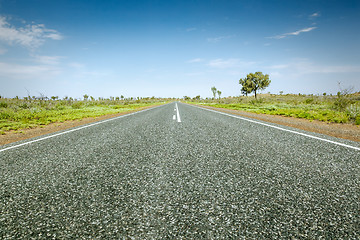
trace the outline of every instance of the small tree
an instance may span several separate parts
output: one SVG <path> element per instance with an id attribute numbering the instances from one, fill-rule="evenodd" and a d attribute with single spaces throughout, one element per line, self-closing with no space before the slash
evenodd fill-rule
<path id="1" fill-rule="evenodd" d="M 249 79 L 245 78 L 239 80 L 239 84 L 242 85 L 241 92 L 242 94 L 247 96 L 249 94 L 253 91 L 253 84 Z"/>
<path id="2" fill-rule="evenodd" d="M 201 96 L 200 98 L 200 95 L 195 96 L 193 99 L 196 100 L 200 100 Z"/>
<path id="3" fill-rule="evenodd" d="M 84 100 L 87 101 L 89 96 L 86 94 L 84 95 L 83 96 Z"/>
<path id="4" fill-rule="evenodd" d="M 215 86 L 214 85 L 211 89 L 211 90 L 213 94 L 213 99 L 215 99 L 217 90 Z"/>
<path id="5" fill-rule="evenodd" d="M 218 94 L 220 100 L 222 92 L 219 90 L 217 90 L 217 94 Z"/>
<path id="6" fill-rule="evenodd" d="M 242 92 L 248 93 L 254 92 L 255 96 L 256 99 L 257 97 L 257 92 L 261 90 L 263 90 L 267 87 L 268 87 L 271 82 L 271 81 L 268 74 L 265 75 L 261 72 L 256 72 L 254 73 L 249 73 L 246 78 L 242 79 L 239 80 L 239 85 L 240 83 L 243 87 L 242 88 Z"/>

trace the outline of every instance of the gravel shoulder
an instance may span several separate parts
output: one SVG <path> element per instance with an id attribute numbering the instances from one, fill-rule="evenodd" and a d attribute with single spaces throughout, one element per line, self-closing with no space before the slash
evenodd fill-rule
<path id="1" fill-rule="evenodd" d="M 243 111 L 235 110 L 228 109 L 218 108 L 208 106 L 196 105 L 201 107 L 237 115 L 269 122 L 300 129 L 307 131 L 323 134 L 334 137 L 355 141 L 360 142 L 360 126 L 349 124 L 329 123 L 318 121 L 310 121 L 305 119 L 301 119 L 281 116 L 276 115 L 260 114 Z"/>

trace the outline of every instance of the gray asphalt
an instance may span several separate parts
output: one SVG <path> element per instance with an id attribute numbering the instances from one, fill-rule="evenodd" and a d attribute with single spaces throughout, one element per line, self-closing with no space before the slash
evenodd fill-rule
<path id="1" fill-rule="evenodd" d="M 15 148 L 0 152 L 0 239 L 266 239 L 360 239 L 360 151 L 253 123 L 178 103 L 181 123 L 173 119 L 175 102 L 153 109 Z M 356 142 L 345 141 L 349 145 L 360 146 Z M 345 140 L 330 138 L 341 143 Z M 2 149 L 18 144 L 2 146 Z"/>

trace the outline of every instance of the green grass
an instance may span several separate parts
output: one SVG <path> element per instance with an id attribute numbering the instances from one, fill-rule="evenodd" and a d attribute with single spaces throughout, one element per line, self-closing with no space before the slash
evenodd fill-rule
<path id="1" fill-rule="evenodd" d="M 355 94 L 341 97 L 335 96 L 326 96 L 300 95 L 270 95 L 268 94 L 260 96 L 256 101 L 253 97 L 240 97 L 217 100 L 210 100 L 190 101 L 188 103 L 205 105 L 214 107 L 238 110 L 256 113 L 275 115 L 279 115 L 288 117 L 301 118 L 311 120 L 317 120 L 326 122 L 341 123 L 350 123 L 360 125 L 360 94 Z"/>
<path id="2" fill-rule="evenodd" d="M 87 101 L 59 100 L 31 100 L 31 101 L 19 99 L 0 99 L 0 134 L 4 134 L 8 131 L 26 129 L 40 127 L 51 123 L 62 122 L 73 120 L 80 120 L 85 118 L 94 117 L 94 118 L 105 115 L 131 111 L 153 105 L 159 105 L 164 103 L 164 101 L 158 100 L 140 101 L 142 100 L 126 101 L 105 100 Z"/>

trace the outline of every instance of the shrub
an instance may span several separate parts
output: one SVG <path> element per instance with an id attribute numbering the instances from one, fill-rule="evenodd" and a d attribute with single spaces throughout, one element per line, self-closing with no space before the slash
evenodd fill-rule
<path id="1" fill-rule="evenodd" d="M 0 108 L 7 108 L 8 107 L 8 103 L 4 102 L 0 102 Z"/>
<path id="2" fill-rule="evenodd" d="M 110 107 L 114 109 L 119 109 L 124 108 L 124 106 L 118 105 L 114 105 Z"/>
<path id="3" fill-rule="evenodd" d="M 56 105 L 56 110 L 64 110 L 65 108 L 65 106 L 61 104 L 57 104 L 59 105 Z"/>
<path id="4" fill-rule="evenodd" d="M 352 103 L 353 103 L 353 100 L 351 98 L 352 87 L 347 89 L 343 89 L 337 93 L 336 99 L 334 103 L 335 110 L 336 109 L 340 111 L 345 111 L 348 106 Z M 339 82 L 339 87 L 341 90 L 340 84 Z"/>
<path id="5" fill-rule="evenodd" d="M 19 108 L 25 109 L 30 108 L 30 105 L 28 103 L 24 102 L 23 102 L 17 106 L 19 106 Z"/>
<path id="6" fill-rule="evenodd" d="M 264 99 L 262 98 L 257 98 L 259 99 L 254 99 L 250 100 L 250 102 L 249 103 L 253 105 L 264 103 Z"/>
<path id="7" fill-rule="evenodd" d="M 314 99 L 313 98 L 309 98 L 305 100 L 306 105 L 307 104 L 310 104 L 314 102 Z"/>
<path id="8" fill-rule="evenodd" d="M 339 97 L 335 100 L 334 104 L 334 108 L 340 111 L 344 111 L 348 106 L 350 103 L 349 99 L 348 99 L 345 97 Z"/>
<path id="9" fill-rule="evenodd" d="M 346 111 L 351 119 L 356 119 L 359 115 L 360 117 L 360 106 L 355 104 L 353 104 L 349 106 L 346 109 Z"/>
<path id="10" fill-rule="evenodd" d="M 357 116 L 355 120 L 355 124 L 358 125 L 360 125 L 360 116 Z"/>
<path id="11" fill-rule="evenodd" d="M 78 101 L 73 103 L 72 104 L 72 108 L 75 109 L 80 109 L 82 106 L 83 105 L 82 102 Z"/>
<path id="12" fill-rule="evenodd" d="M 11 118 L 13 114 L 9 113 L 11 112 L 7 112 L 3 111 L 5 112 L 0 112 L 0 119 L 10 119 Z"/>

